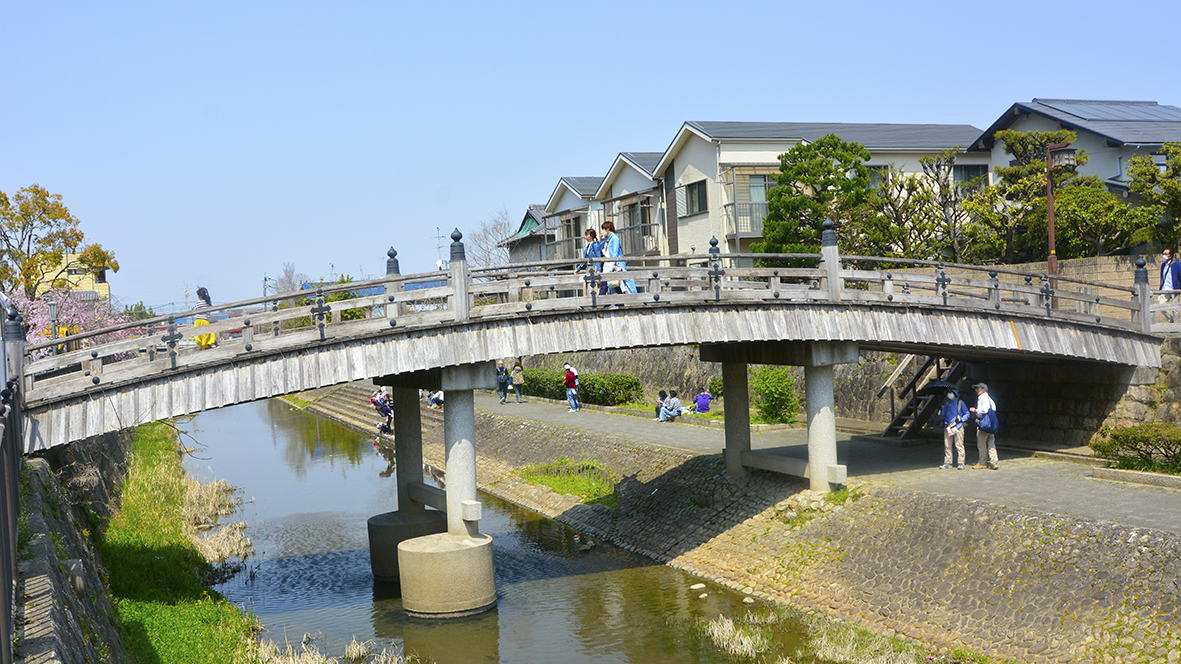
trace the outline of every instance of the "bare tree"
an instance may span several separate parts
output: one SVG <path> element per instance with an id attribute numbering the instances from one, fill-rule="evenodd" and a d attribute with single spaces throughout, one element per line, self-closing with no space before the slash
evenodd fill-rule
<path id="1" fill-rule="evenodd" d="M 507 209 L 503 208 L 500 211 L 490 214 L 488 218 L 481 222 L 470 236 L 465 238 L 466 255 L 469 265 L 476 266 L 482 266 L 501 265 L 509 262 L 509 251 L 507 247 L 497 245 L 511 235 L 515 229 L 510 220 Z"/>
<path id="2" fill-rule="evenodd" d="M 300 290 L 303 283 L 308 281 L 307 275 L 297 272 L 293 263 L 284 263 L 282 275 L 274 280 L 274 288 L 276 293 L 287 293 Z"/>

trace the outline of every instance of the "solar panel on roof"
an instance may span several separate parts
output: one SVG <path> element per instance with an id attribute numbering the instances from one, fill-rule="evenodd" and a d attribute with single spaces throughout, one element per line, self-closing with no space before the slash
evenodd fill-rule
<path id="1" fill-rule="evenodd" d="M 1047 101 L 1037 100 L 1042 105 L 1077 117 L 1084 120 L 1099 121 L 1181 121 L 1181 109 L 1174 107 L 1142 102 L 1085 102 Z"/>

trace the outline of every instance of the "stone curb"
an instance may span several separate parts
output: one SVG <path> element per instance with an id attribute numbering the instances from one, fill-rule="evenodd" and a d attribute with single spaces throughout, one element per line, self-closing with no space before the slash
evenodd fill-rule
<path id="1" fill-rule="evenodd" d="M 1117 481 L 1175 489 L 1181 489 L 1181 477 L 1177 476 L 1138 471 L 1095 467 L 1092 472 L 1092 477 L 1097 479 Z"/>

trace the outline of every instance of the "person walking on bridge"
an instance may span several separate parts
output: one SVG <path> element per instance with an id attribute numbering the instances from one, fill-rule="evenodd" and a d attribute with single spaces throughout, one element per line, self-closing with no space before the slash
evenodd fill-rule
<path id="1" fill-rule="evenodd" d="M 623 253 L 621 240 L 615 232 L 614 222 L 606 221 L 601 224 L 602 234 L 600 242 L 604 243 L 603 257 L 613 259 L 622 258 Z M 634 280 L 620 278 L 603 281 L 600 286 L 600 295 L 624 293 L 637 293 Z M 620 261 L 611 261 L 602 263 L 602 273 L 619 272 L 627 272 L 626 262 Z M 616 286 L 610 286 L 612 282 Z"/>
<path id="2" fill-rule="evenodd" d="M 1161 275 L 1159 291 L 1176 291 L 1181 289 L 1181 261 L 1176 260 L 1170 248 L 1165 248 L 1162 253 Z M 1163 305 L 1172 300 L 1176 295 L 1172 293 L 1161 293 L 1158 297 L 1158 302 Z M 1175 315 L 1173 311 L 1164 312 L 1165 318 L 1174 323 Z"/>
<path id="3" fill-rule="evenodd" d="M 212 307 L 211 299 L 207 289 L 203 287 L 199 287 L 197 291 L 198 302 L 193 311 L 207 310 Z M 216 334 L 194 335 L 194 340 L 201 351 L 216 346 Z M 210 320 L 207 313 L 198 313 L 194 315 L 194 327 L 210 325 Z"/>
<path id="4" fill-rule="evenodd" d="M 580 405 L 577 394 L 577 374 L 571 365 L 565 363 L 565 375 L 564 384 L 566 388 L 567 397 L 570 407 L 568 412 L 572 413 L 580 411 Z"/>
<path id="5" fill-rule="evenodd" d="M 959 397 L 957 389 L 949 388 L 945 395 L 946 399 L 942 411 L 945 449 L 944 462 L 939 468 L 944 469 L 950 469 L 954 461 L 953 450 L 953 445 L 959 457 L 958 469 L 965 470 L 966 460 L 964 442 L 964 424 L 970 416 L 970 412 Z"/>

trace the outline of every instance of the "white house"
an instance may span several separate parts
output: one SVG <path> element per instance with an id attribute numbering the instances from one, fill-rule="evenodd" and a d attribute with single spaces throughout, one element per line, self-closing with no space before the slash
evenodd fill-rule
<path id="1" fill-rule="evenodd" d="M 601 177 L 563 177 L 559 181 L 545 206 L 545 225 L 555 230 L 553 239 L 547 239 L 546 248 L 546 260 L 574 259 L 580 257 L 583 244 L 582 234 L 586 228 L 598 228 L 602 221 L 601 216 L 602 205 L 593 199 L 604 179 Z"/>
<path id="2" fill-rule="evenodd" d="M 1181 142 L 1181 108 L 1145 101 L 1118 101 L 1035 99 L 1028 103 L 1015 103 L 969 146 L 970 153 L 988 155 L 992 167 L 1009 165 L 1012 156 L 1005 153 L 1003 142 L 995 140 L 995 132 L 1005 129 L 1020 131 L 1053 131 L 1064 129 L 1076 131 L 1077 137 L 1070 147 L 1086 151 L 1090 161 L 1077 169 L 1079 173 L 1098 176 L 1113 192 L 1127 196 L 1128 190 L 1127 162 L 1130 157 L 1158 153 L 1165 142 Z"/>
<path id="3" fill-rule="evenodd" d="M 594 199 L 602 207 L 603 220 L 613 221 L 625 255 L 654 255 L 662 253 L 667 246 L 663 236 L 663 209 L 660 202 L 661 194 L 660 182 L 654 176 L 654 168 L 663 154 L 659 152 L 620 152 L 595 193 Z"/>
<path id="4" fill-rule="evenodd" d="M 812 142 L 830 133 L 865 146 L 871 154 L 870 168 L 884 168 L 891 164 L 905 172 L 922 173 L 919 157 L 936 155 L 945 150 L 960 147 L 961 153 L 956 160 L 956 179 L 963 181 L 988 173 L 989 155 L 963 152 L 982 132 L 971 125 L 909 124 L 709 122 L 685 122 L 652 171 L 662 182 L 662 200 L 666 223 L 666 252 L 670 254 L 708 251 L 710 238 L 717 237 L 724 252 L 749 252 L 751 243 L 761 239 L 763 221 L 767 213 L 766 192 L 774 186 L 779 167 L 779 156 L 801 142 Z"/>

